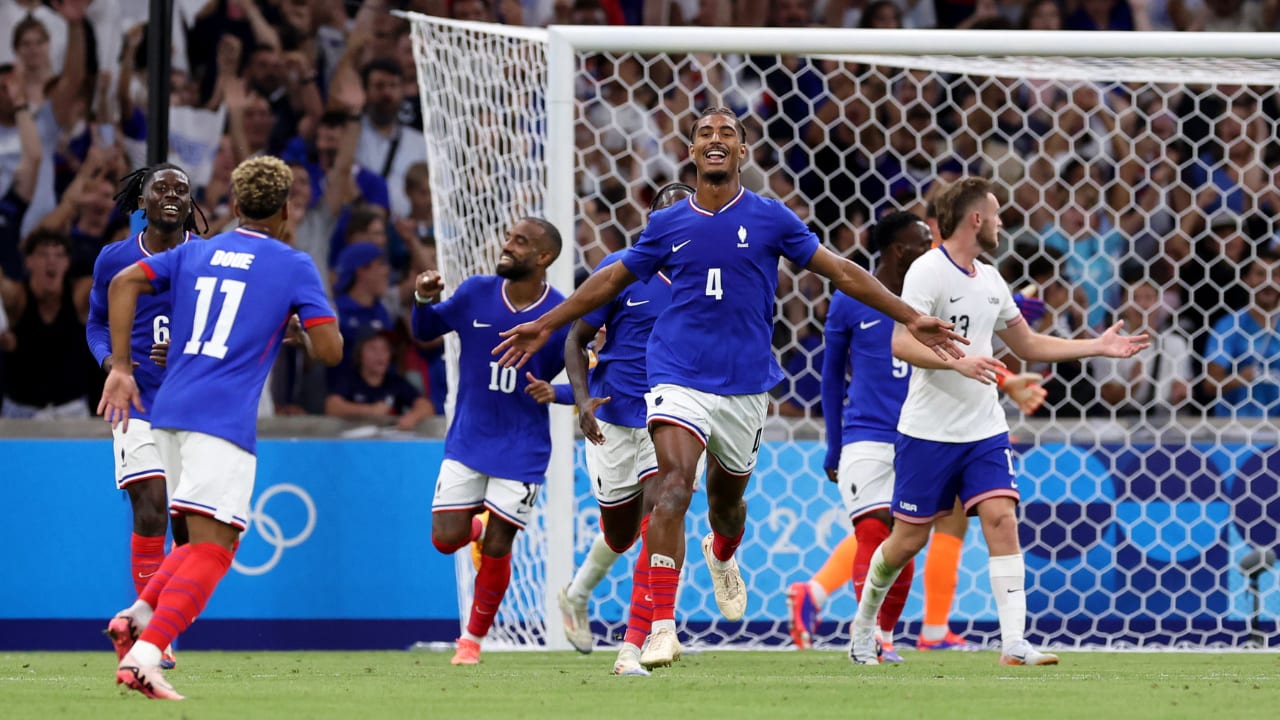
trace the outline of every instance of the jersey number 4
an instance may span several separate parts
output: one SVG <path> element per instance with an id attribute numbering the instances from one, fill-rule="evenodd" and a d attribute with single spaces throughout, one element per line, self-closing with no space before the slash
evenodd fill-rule
<path id="1" fill-rule="evenodd" d="M 227 341 L 233 326 L 246 286 L 245 282 L 231 279 L 222 279 L 220 286 L 216 277 L 206 276 L 197 278 L 195 286 L 198 293 L 191 337 L 184 346 L 183 353 L 190 355 L 200 354 L 218 359 L 224 359 L 228 350 Z M 215 289 L 221 292 L 225 297 L 214 325 L 211 337 L 207 340 L 203 340 L 207 327 Z"/>
<path id="2" fill-rule="evenodd" d="M 706 296 L 712 297 L 718 301 L 722 299 L 723 295 L 721 268 L 715 267 L 708 269 L 705 293 Z"/>

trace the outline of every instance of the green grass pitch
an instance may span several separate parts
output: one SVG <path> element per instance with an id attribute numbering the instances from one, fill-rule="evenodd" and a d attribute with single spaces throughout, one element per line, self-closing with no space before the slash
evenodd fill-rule
<path id="1" fill-rule="evenodd" d="M 710 652 L 689 654 L 673 668 L 658 671 L 650 678 L 610 677 L 612 652 L 599 651 L 587 657 L 572 653 L 486 653 L 479 667 L 451 667 L 447 652 L 184 652 L 168 677 L 189 699 L 182 703 L 152 701 L 114 686 L 112 653 L 0 653 L 0 717 L 8 719 L 215 718 L 459 718 L 624 718 L 705 720 L 759 718 L 917 718 L 939 720 L 950 718 L 1134 720 L 1140 718 L 1280 718 L 1280 653 L 1065 653 L 1059 667 L 1007 668 L 998 666 L 996 653 L 904 652 L 906 664 L 873 668 L 851 666 L 839 652 Z"/>

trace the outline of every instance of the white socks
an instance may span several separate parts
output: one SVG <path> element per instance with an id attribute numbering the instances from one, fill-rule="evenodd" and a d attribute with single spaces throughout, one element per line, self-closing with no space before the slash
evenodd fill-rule
<path id="1" fill-rule="evenodd" d="M 921 637 L 925 640 L 932 642 L 942 641 L 946 636 L 950 626 L 944 625 L 926 625 L 922 625 Z"/>
<path id="2" fill-rule="evenodd" d="M 816 608 L 821 609 L 825 604 L 828 597 L 828 593 L 820 583 L 811 580 L 807 583 L 811 596 L 813 602 Z"/>
<path id="3" fill-rule="evenodd" d="M 142 600 L 138 599 L 125 612 L 129 613 L 133 618 L 135 626 L 141 630 L 147 627 L 153 615 L 154 609 Z"/>
<path id="4" fill-rule="evenodd" d="M 1025 569 L 1023 555 L 1019 553 L 1014 555 L 998 556 L 989 557 L 989 573 L 991 586 L 997 608 L 1001 634 L 1002 647 L 1008 649 L 1024 639 L 1026 619 Z"/>
<path id="5" fill-rule="evenodd" d="M 567 595 L 576 602 L 581 603 L 587 602 L 594 588 L 601 582 L 620 555 L 611 549 L 605 539 L 603 532 L 597 534 L 585 559 L 576 572 L 567 590 Z"/>
<path id="6" fill-rule="evenodd" d="M 482 643 L 483 637 L 474 635 L 468 630 L 464 629 L 460 638 L 470 640 L 478 644 Z"/>
<path id="7" fill-rule="evenodd" d="M 871 559 L 867 577 L 854 621 L 854 625 L 864 628 L 870 628 L 877 626 L 876 619 L 886 594 L 901 572 L 901 567 L 893 568 L 886 561 L 883 554 L 883 544 L 875 550 Z"/>
<path id="8" fill-rule="evenodd" d="M 128 654 L 134 658 L 141 666 L 157 666 L 161 663 L 162 653 L 161 649 L 149 642 L 143 641 L 137 641 L 132 647 Z"/>

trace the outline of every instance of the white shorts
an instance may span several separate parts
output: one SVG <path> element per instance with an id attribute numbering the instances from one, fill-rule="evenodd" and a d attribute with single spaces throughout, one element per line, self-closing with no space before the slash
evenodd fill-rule
<path id="1" fill-rule="evenodd" d="M 736 475 L 749 475 L 755 467 L 768 405 L 768 393 L 744 395 L 717 395 L 670 384 L 660 384 L 646 394 L 647 424 L 666 423 L 685 428 L 697 436 L 709 453 L 715 456 L 725 470 Z"/>
<path id="2" fill-rule="evenodd" d="M 242 531 L 247 527 L 256 472 L 256 456 L 224 439 L 199 432 L 156 429 L 152 433 L 168 477 L 176 479 L 174 487 L 170 494 L 170 509 L 176 513 L 202 515 L 234 527 Z"/>
<path id="3" fill-rule="evenodd" d="M 892 443 L 869 441 L 860 441 L 843 445 L 837 475 L 840 493 L 850 519 L 855 520 L 859 517 L 873 511 L 891 509 L 894 485 L 894 461 L 895 449 Z"/>
<path id="4" fill-rule="evenodd" d="M 153 437 L 152 429 L 148 420 L 130 419 L 127 433 L 123 432 L 118 425 L 112 429 L 116 485 L 118 489 L 124 489 L 130 485 L 146 480 L 157 479 L 166 480 L 167 488 L 167 497 L 171 496 L 176 478 L 171 482 L 167 481 L 166 473 Z"/>
<path id="5" fill-rule="evenodd" d="M 523 482 L 489 476 L 474 470 L 455 460 L 447 459 L 441 464 L 432 504 L 432 512 L 442 512 L 476 510 L 483 507 L 521 529 L 525 528 L 530 520 L 542 484 Z"/>
<path id="6" fill-rule="evenodd" d="M 605 444 L 599 445 L 588 442 L 584 445 L 587 469 L 598 504 L 602 507 L 613 507 L 625 504 L 642 494 L 644 482 L 657 473 L 656 451 L 647 428 L 634 428 L 612 424 L 601 420 L 596 421 L 606 440 Z M 705 470 L 705 452 L 699 460 L 693 488 L 696 490 Z"/>

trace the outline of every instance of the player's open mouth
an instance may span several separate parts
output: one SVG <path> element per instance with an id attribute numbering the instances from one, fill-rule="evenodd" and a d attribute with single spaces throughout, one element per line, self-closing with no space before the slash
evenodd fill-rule
<path id="1" fill-rule="evenodd" d="M 179 207 L 175 204 L 164 204 L 160 207 L 163 214 L 170 215 L 174 215 L 176 216 L 179 212 Z"/>
<path id="2" fill-rule="evenodd" d="M 704 153 L 704 157 L 711 162 L 723 162 L 727 157 L 727 152 L 720 149 L 715 149 L 713 150 L 709 150 Z"/>

